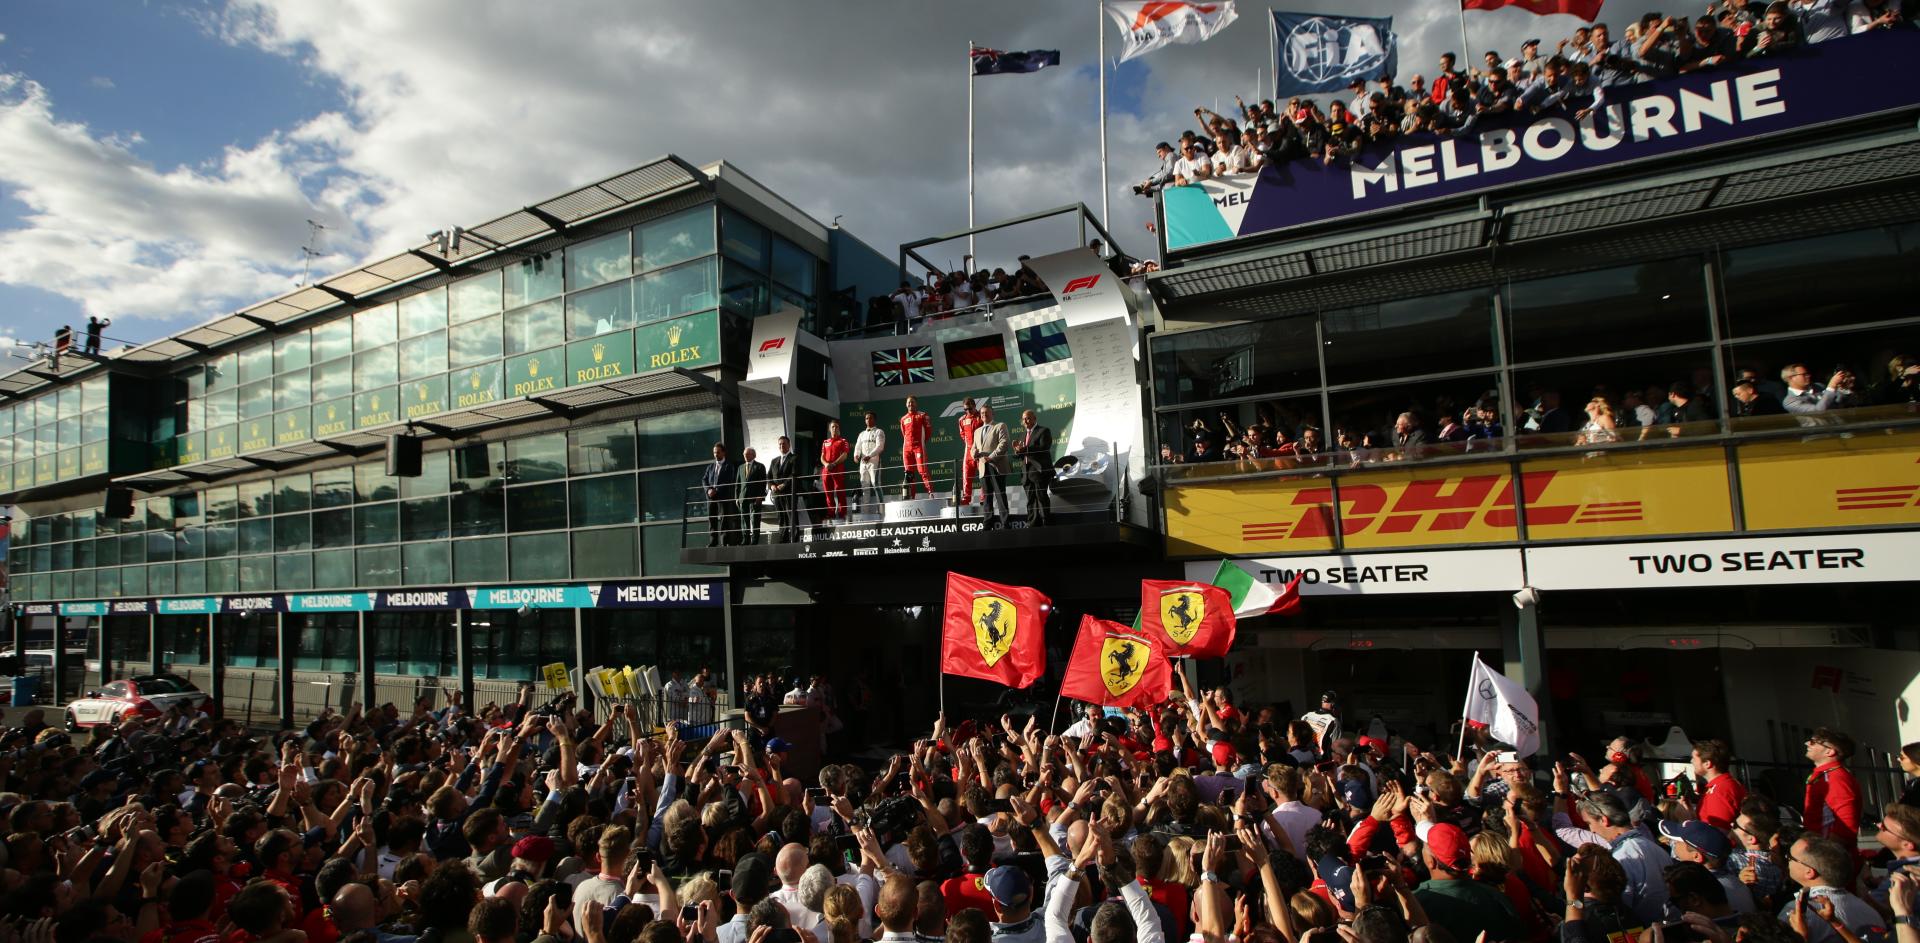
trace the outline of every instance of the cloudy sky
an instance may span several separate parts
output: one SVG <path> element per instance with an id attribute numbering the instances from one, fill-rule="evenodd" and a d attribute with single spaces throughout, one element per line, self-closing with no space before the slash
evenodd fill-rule
<path id="1" fill-rule="evenodd" d="M 833 218 L 889 256 L 899 243 L 965 227 L 966 42 L 1006 49 L 1060 48 L 1064 67 L 1030 75 L 981 78 L 976 85 L 977 214 L 981 222 L 1081 200 L 1099 212 L 1097 0 L 841 0 L 834 2 L 567 0 L 234 0 L 153 4 L 91 2 L 12 4 L 0 17 L 0 337 L 40 338 L 93 312 L 116 319 L 109 336 L 136 344 L 290 289 L 300 279 L 309 219 L 325 226 L 316 274 L 403 250 L 446 222 L 472 224 L 672 151 L 697 164 L 726 158 L 824 222 Z M 1126 188 L 1152 167 L 1151 145 L 1190 126 L 1195 105 L 1226 105 L 1270 75 L 1265 7 L 1242 6 L 1239 20 L 1208 44 L 1165 48 L 1108 73 L 1112 232 L 1133 255 L 1151 254 L 1150 207 Z M 1447 0 L 1302 0 L 1295 9 L 1396 17 L 1403 78 L 1461 45 L 1459 17 Z M 1515 53 L 1522 38 L 1565 36 L 1572 20 L 1510 10 L 1470 14 L 1471 49 Z M 1070 232 L 1035 231 L 980 247 L 988 266 L 1017 251 L 1064 248 Z M 1650 0 L 1613 0 L 1607 16 L 1622 21 L 1652 5 Z"/>

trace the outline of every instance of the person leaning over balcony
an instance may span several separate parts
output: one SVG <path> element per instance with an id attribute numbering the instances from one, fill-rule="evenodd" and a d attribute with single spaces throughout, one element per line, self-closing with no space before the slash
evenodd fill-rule
<path id="1" fill-rule="evenodd" d="M 1761 24 L 1749 33 L 1744 49 L 1744 54 L 1750 58 L 1782 55 L 1798 50 L 1806 43 L 1799 23 L 1785 0 L 1775 0 L 1767 6 Z"/>
<path id="2" fill-rule="evenodd" d="M 1856 0 L 1848 6 L 1848 14 L 1851 32 L 1857 34 L 1877 29 L 1892 29 L 1902 25 L 1900 0 Z"/>
<path id="3" fill-rule="evenodd" d="M 1174 166 L 1175 186 L 1187 186 L 1212 177 L 1212 170 L 1210 161 L 1199 153 L 1197 143 L 1190 139 L 1183 139 L 1180 148 L 1180 156 Z"/>

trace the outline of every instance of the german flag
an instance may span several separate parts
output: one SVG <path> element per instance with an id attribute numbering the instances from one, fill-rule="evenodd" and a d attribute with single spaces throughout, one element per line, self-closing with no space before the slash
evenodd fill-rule
<path id="1" fill-rule="evenodd" d="M 945 348 L 949 378 L 954 379 L 1000 373 L 1009 370 L 1004 340 L 999 334 L 985 336 L 946 343 Z"/>

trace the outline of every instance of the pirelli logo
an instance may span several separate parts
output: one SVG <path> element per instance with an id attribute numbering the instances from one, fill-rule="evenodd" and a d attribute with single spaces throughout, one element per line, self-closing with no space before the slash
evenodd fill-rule
<path id="1" fill-rule="evenodd" d="M 1496 474 L 1415 480 L 1400 488 L 1397 497 L 1384 486 L 1364 483 L 1343 483 L 1338 490 L 1338 524 L 1334 512 L 1335 497 L 1333 487 L 1307 488 L 1295 493 L 1291 504 L 1303 513 L 1288 520 L 1246 522 L 1241 525 L 1241 540 L 1248 542 L 1299 540 L 1331 537 L 1337 525 L 1341 535 L 1435 533 L 1465 530 L 1477 526 L 1512 530 L 1518 525 L 1512 476 Z M 1554 503 L 1549 489 L 1558 472 L 1546 470 L 1522 474 L 1520 489 L 1529 523 L 1537 526 L 1627 523 L 1643 520 L 1643 503 L 1636 500 L 1597 502 Z"/>

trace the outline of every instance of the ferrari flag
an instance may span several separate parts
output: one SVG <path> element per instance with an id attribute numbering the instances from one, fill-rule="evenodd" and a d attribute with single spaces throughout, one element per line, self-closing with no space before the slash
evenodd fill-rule
<path id="1" fill-rule="evenodd" d="M 1171 669 L 1162 645 L 1149 633 L 1090 616 L 1084 616 L 1059 690 L 1062 696 L 1100 705 L 1143 707 L 1163 702 L 1172 688 Z"/>
<path id="2" fill-rule="evenodd" d="M 1522 9 L 1537 15 L 1568 14 L 1590 21 L 1596 19 L 1602 6 L 1601 0 L 1463 0 L 1463 10 L 1488 10 L 1510 7 Z"/>
<path id="3" fill-rule="evenodd" d="M 1143 580 L 1141 584 L 1141 625 L 1162 644 L 1168 656 L 1184 655 L 1205 658 L 1223 657 L 1231 647 L 1236 631 L 1236 621 L 1232 599 L 1227 590 L 1217 586 L 1187 581 Z"/>
<path id="4" fill-rule="evenodd" d="M 998 682 L 1013 688 L 1025 688 L 1045 675 L 1044 617 L 1051 600 L 1033 588 L 997 584 L 949 572 L 944 612 L 941 669 L 943 673 Z"/>
<path id="5" fill-rule="evenodd" d="M 1177 0 L 1108 0 L 1103 5 L 1107 14 L 1120 28 L 1123 38 L 1122 52 L 1117 60 L 1122 62 L 1170 44 L 1190 44 L 1207 40 L 1233 22 L 1237 16 L 1232 0 L 1216 2 L 1181 2 Z"/>

